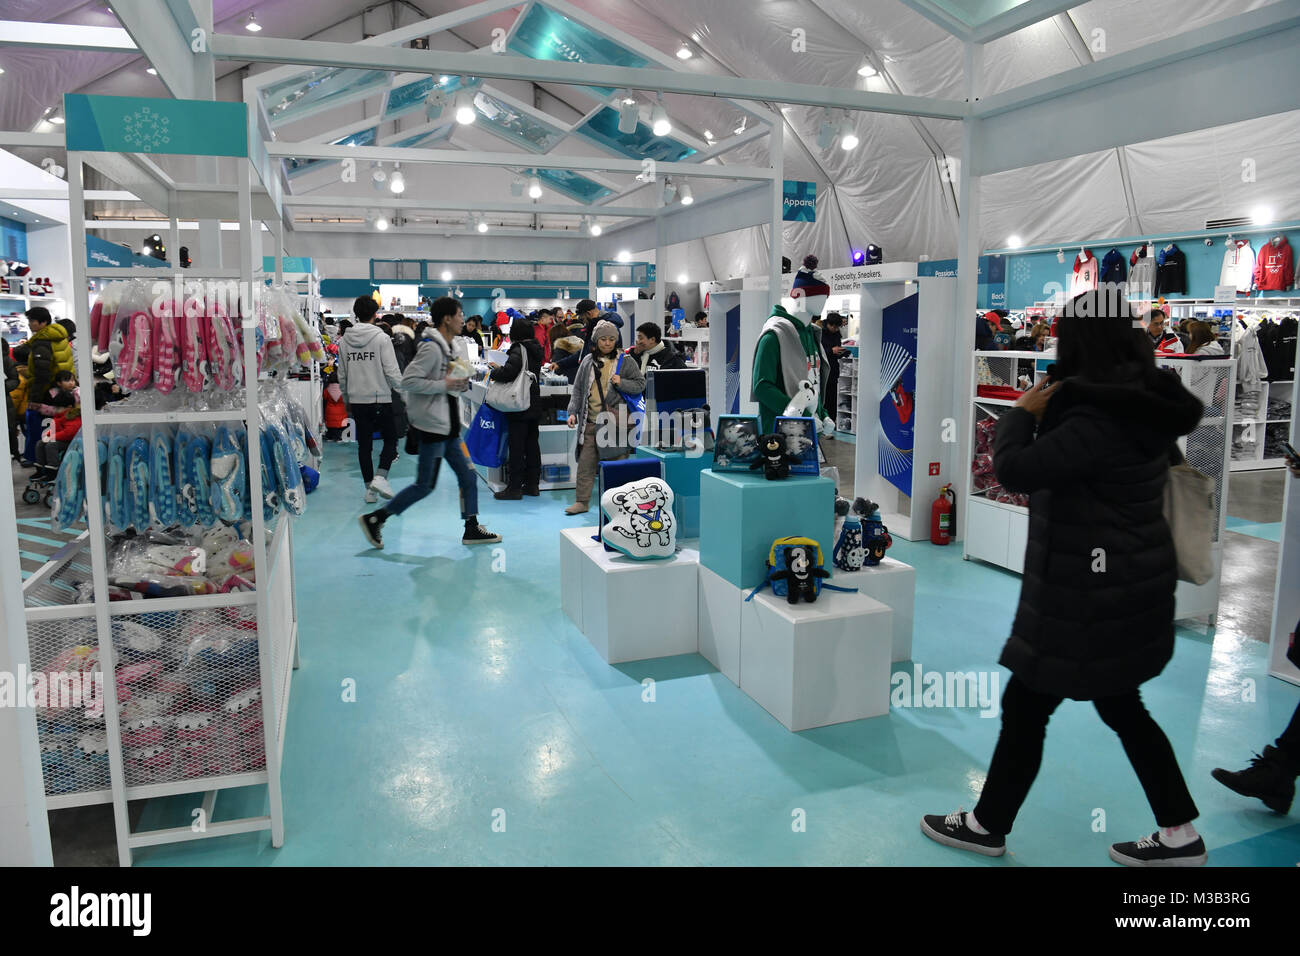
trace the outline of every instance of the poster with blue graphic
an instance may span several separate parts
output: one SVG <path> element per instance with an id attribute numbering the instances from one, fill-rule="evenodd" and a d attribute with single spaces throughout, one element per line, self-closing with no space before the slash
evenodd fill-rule
<path id="1" fill-rule="evenodd" d="M 878 447 L 878 472 L 905 494 L 911 496 L 914 440 L 918 314 L 919 294 L 914 294 L 885 308 L 882 314 L 882 343 L 879 385 Z"/>
<path id="2" fill-rule="evenodd" d="M 738 303 L 727 311 L 725 316 L 726 370 L 726 385 L 725 412 L 732 414 L 739 414 L 740 391 L 740 305 Z"/>

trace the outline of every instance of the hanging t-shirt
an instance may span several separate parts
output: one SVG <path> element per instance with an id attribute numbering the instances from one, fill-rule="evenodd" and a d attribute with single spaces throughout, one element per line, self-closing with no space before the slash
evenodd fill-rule
<path id="1" fill-rule="evenodd" d="M 1128 280 L 1128 292 L 1131 297 L 1143 299 L 1153 299 L 1155 294 L 1156 272 L 1156 264 L 1154 259 L 1148 255 L 1137 256 L 1133 261 Z"/>
<path id="2" fill-rule="evenodd" d="M 1250 293 L 1253 283 L 1255 260 L 1255 254 L 1248 240 L 1229 240 L 1224 256 L 1219 285 L 1232 285 L 1241 293 Z"/>
<path id="3" fill-rule="evenodd" d="M 1172 294 L 1185 294 L 1187 287 L 1185 254 L 1174 244 L 1170 244 L 1161 249 L 1157 256 L 1156 280 L 1155 291 L 1157 296 L 1168 296 Z"/>
<path id="4" fill-rule="evenodd" d="M 1113 248 L 1101 260 L 1100 282 L 1104 283 L 1117 284 L 1125 282 L 1126 278 L 1126 269 L 1124 257 L 1117 249 Z"/>
<path id="5" fill-rule="evenodd" d="M 1294 274 L 1292 250 L 1286 237 L 1277 237 L 1277 242 L 1271 241 L 1263 245 L 1259 252 L 1254 273 L 1256 287 L 1260 290 L 1284 290 L 1290 288 L 1295 279 Z"/>
<path id="6" fill-rule="evenodd" d="M 1097 285 L 1099 270 L 1098 262 L 1089 250 L 1085 250 L 1077 256 L 1074 264 L 1070 287 L 1072 296 L 1096 289 Z"/>

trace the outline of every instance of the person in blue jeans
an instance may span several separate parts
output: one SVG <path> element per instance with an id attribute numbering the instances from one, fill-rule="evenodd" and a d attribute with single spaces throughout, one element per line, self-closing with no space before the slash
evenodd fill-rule
<path id="1" fill-rule="evenodd" d="M 465 323 L 459 300 L 443 296 L 432 303 L 430 325 L 426 330 L 415 356 L 406 367 L 400 387 L 407 396 L 407 410 L 411 429 L 418 432 L 420 441 L 416 481 L 397 494 L 385 507 L 359 517 L 363 532 L 372 547 L 383 549 L 382 530 L 388 518 L 401 514 L 433 490 L 444 458 L 457 476 L 460 491 L 461 516 L 465 523 L 462 544 L 500 543 L 502 537 L 489 531 L 478 523 L 478 478 L 461 437 L 458 394 L 467 390 L 470 384 L 462 369 L 459 373 L 452 367 L 452 361 L 464 359 L 456 350 L 456 343 Z"/>

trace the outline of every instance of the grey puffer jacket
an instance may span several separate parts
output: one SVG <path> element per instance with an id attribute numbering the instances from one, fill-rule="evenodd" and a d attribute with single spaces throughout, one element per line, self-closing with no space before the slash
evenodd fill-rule
<path id="1" fill-rule="evenodd" d="M 399 386 L 406 399 L 407 412 L 411 425 L 420 430 L 431 434 L 444 435 L 451 433 L 450 403 L 445 382 L 451 360 L 458 355 L 439 332 L 432 332 L 425 337 L 403 375 Z"/>
<path id="2" fill-rule="evenodd" d="M 621 422 L 627 422 L 628 406 L 619 396 L 619 392 L 637 396 L 644 392 L 646 383 L 638 362 L 635 358 L 616 351 L 609 359 L 615 362 L 623 358 L 619 372 L 620 384 L 616 389 L 611 385 L 605 396 L 605 414 L 616 414 Z M 596 372 L 594 364 L 595 354 L 589 353 L 582 360 L 575 377 L 574 386 L 568 410 L 570 416 L 575 419 L 580 443 L 586 426 L 589 410 L 588 398 Z M 616 457 L 631 450 L 625 446 L 620 448 L 602 448 L 602 457 Z M 620 434 L 627 430 L 623 427 L 619 427 Z"/>

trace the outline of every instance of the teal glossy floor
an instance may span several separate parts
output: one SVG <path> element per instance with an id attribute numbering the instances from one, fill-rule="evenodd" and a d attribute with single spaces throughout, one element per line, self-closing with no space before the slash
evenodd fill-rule
<path id="1" fill-rule="evenodd" d="M 363 508 L 353 446 L 329 446 L 321 483 L 295 533 L 302 663 L 294 678 L 283 779 L 287 841 L 276 851 L 263 833 L 137 851 L 138 865 L 573 864 L 847 864 L 970 866 L 1112 865 L 1107 844 L 1148 833 L 1155 823 L 1120 746 L 1089 705 L 1065 703 L 1051 722 L 1043 770 L 999 861 L 935 845 L 918 832 L 919 815 L 974 805 L 1000 724 L 972 709 L 896 709 L 888 716 L 793 735 L 697 655 L 608 667 L 559 609 L 558 529 L 583 520 L 562 516 L 563 494 L 503 504 L 483 495 L 483 522 L 506 537 L 499 549 L 461 547 L 454 481 L 445 480 L 433 495 L 385 528 L 386 550 L 369 550 L 355 520 Z M 1217 865 L 1294 865 L 1300 861 L 1300 806 L 1287 819 L 1225 790 L 1208 776 L 1213 766 L 1239 767 L 1279 733 L 1300 699 L 1300 689 L 1267 676 L 1260 636 L 1202 629 L 1180 629 L 1176 659 L 1144 692 L 1149 707 L 1170 736 L 1203 815 L 1197 822 Z M 960 550 L 898 541 L 891 554 L 918 567 L 914 661 L 927 671 L 993 670 L 1019 594 L 1017 576 L 961 559 Z M 148 803 L 141 826 L 188 825 L 194 797 Z M 265 793 L 247 791 L 218 800 L 216 819 L 264 811 Z M 395 488 L 410 480 L 414 462 L 404 457 L 393 471 Z M 651 614 L 668 595 L 649 594 L 633 613 Z M 643 700 L 643 679 L 654 678 L 654 702 Z M 356 703 L 342 700 L 349 680 L 356 682 Z"/>

